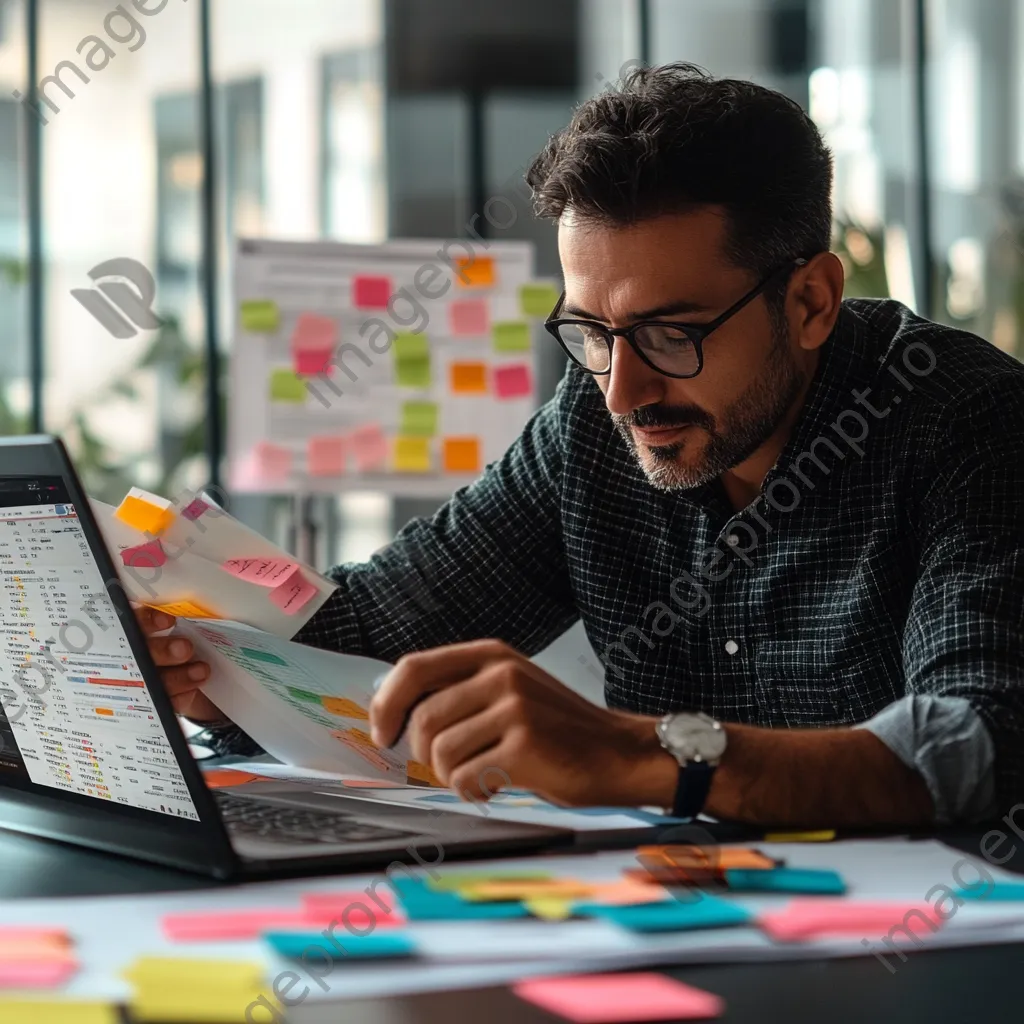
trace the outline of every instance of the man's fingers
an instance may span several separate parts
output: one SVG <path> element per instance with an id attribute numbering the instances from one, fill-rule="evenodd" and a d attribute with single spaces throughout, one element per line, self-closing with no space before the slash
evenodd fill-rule
<path id="1" fill-rule="evenodd" d="M 184 666 L 166 669 L 160 674 L 165 690 L 171 696 L 172 700 L 190 692 L 196 691 L 209 676 L 209 666 L 203 662 L 196 661 Z"/>
<path id="2" fill-rule="evenodd" d="M 159 666 L 172 666 L 187 663 L 193 655 L 193 646 L 191 641 L 184 637 L 175 636 L 167 637 L 151 637 L 148 642 L 149 649 L 155 663 Z"/>
<path id="3" fill-rule="evenodd" d="M 479 713 L 456 722 L 435 736 L 431 745 L 427 761 L 441 780 L 447 785 L 451 776 L 460 766 L 498 744 L 503 737 L 506 725 L 505 709 L 500 704 L 490 706 Z"/>
<path id="4" fill-rule="evenodd" d="M 135 609 L 135 615 L 147 636 L 171 628 L 176 622 L 175 617 L 147 606 L 142 606 Z"/>
<path id="5" fill-rule="evenodd" d="M 429 695 L 420 702 L 411 713 L 406 737 L 410 742 L 415 759 L 427 763 L 431 760 L 432 745 L 437 736 L 462 720 L 476 715 L 488 707 L 491 700 L 489 681 L 483 674 L 477 675 Z"/>

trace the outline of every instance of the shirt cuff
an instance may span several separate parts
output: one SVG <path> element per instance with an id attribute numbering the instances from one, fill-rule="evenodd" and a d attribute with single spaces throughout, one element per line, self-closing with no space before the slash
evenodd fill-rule
<path id="1" fill-rule="evenodd" d="M 902 762 L 922 776 L 933 798 L 936 821 L 942 824 L 963 820 L 984 821 L 996 814 L 994 775 L 995 748 L 990 735 L 982 720 L 966 698 L 949 696 L 910 695 L 895 702 L 855 728 L 866 728 L 879 738 Z"/>

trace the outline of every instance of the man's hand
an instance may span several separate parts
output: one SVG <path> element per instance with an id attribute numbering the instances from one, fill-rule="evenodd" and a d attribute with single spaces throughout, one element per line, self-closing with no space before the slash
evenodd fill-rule
<path id="1" fill-rule="evenodd" d="M 153 635 L 173 627 L 175 620 L 174 616 L 143 606 L 135 609 L 137 619 L 147 637 L 149 650 L 156 665 L 160 667 L 162 680 L 176 713 L 200 724 L 212 724 L 226 721 L 225 716 L 198 688 L 209 677 L 210 669 L 207 663 L 193 659 L 193 645 L 187 638 L 179 636 L 159 636 Z"/>
<path id="2" fill-rule="evenodd" d="M 371 703 L 372 736 L 380 747 L 394 744 L 408 715 L 407 732 L 415 759 L 429 764 L 442 781 L 466 799 L 485 799 L 506 784 L 529 789 L 548 800 L 561 805 L 633 805 L 647 802 L 636 783 L 651 769 L 652 759 L 663 762 L 674 776 L 674 762 L 661 749 L 655 733 L 655 719 L 601 708 L 584 699 L 499 640 L 485 640 L 447 646 L 403 657 L 388 675 Z"/>

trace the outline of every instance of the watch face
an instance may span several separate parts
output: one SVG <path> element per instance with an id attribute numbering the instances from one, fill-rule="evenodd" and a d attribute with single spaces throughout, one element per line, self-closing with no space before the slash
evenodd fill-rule
<path id="1" fill-rule="evenodd" d="M 723 728 L 707 716 L 684 713 L 675 716 L 668 721 L 664 730 L 664 737 L 666 744 L 677 756 L 685 760 L 697 759 L 714 763 L 720 759 L 726 748 L 726 734 Z"/>

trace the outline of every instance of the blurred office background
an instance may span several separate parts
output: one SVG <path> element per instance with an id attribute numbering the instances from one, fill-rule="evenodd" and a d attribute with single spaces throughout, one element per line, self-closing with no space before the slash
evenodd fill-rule
<path id="1" fill-rule="evenodd" d="M 117 501 L 131 483 L 171 493 L 220 479 L 225 369 L 231 343 L 230 287 L 233 240 L 241 235 L 368 242 L 394 237 L 462 235 L 489 197 L 502 195 L 516 204 L 516 222 L 494 236 L 535 241 L 541 275 L 558 275 L 553 228 L 533 220 L 521 181 L 524 166 L 579 101 L 611 85 L 627 63 L 692 60 L 721 76 L 743 77 L 782 90 L 809 109 L 836 157 L 835 246 L 848 268 L 848 294 L 892 295 L 931 317 L 976 331 L 1004 350 L 1017 354 L 1024 306 L 1024 0 L 189 0 L 137 0 L 150 16 L 116 0 L 0 0 L 0 432 L 43 430 L 63 434 L 93 494 Z M 154 271 L 162 328 L 115 340 L 71 295 L 97 263 L 117 257 L 135 258 Z M 319 563 L 364 559 L 409 518 L 432 506 L 370 494 L 348 494 L 303 508 L 319 525 Z M 231 510 L 283 541 L 294 509 L 287 500 L 244 497 Z M 593 691 L 594 677 L 579 666 L 586 642 L 574 631 L 559 647 L 554 666 Z M 57 72 L 61 83 L 48 85 L 45 127 L 21 105 L 30 85 Z M 563 366 L 554 345 L 545 350 L 541 385 L 550 394 Z"/>

